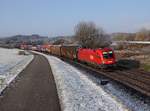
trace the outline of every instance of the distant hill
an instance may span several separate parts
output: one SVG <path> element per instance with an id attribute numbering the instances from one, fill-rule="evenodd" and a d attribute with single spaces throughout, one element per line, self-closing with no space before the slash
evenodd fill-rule
<path id="1" fill-rule="evenodd" d="M 23 43 L 27 44 L 38 45 L 42 44 L 49 43 L 51 44 L 56 43 L 56 44 L 60 42 L 65 44 L 69 44 L 73 43 L 74 39 L 74 37 L 72 36 L 60 36 L 52 37 L 48 38 L 47 36 L 42 36 L 35 34 L 33 35 L 17 35 L 9 37 L 1 38 L 0 39 L 0 46 L 11 47 L 16 47 L 21 46 L 19 45 Z"/>
<path id="2" fill-rule="evenodd" d="M 3 47 L 4 46 L 5 47 L 9 47 L 7 48 L 12 47 L 19 47 L 21 43 L 22 45 L 22 43 L 29 44 L 34 44 L 32 45 L 42 44 L 49 41 L 49 38 L 47 37 L 34 34 L 35 35 L 17 35 L 9 37 L 1 38 L 0 39 L 0 46 Z"/>
<path id="3" fill-rule="evenodd" d="M 48 37 L 38 35 L 34 34 L 36 35 L 17 35 L 9 37 L 3 38 L 0 39 L 0 41 L 2 41 L 8 43 L 15 43 L 26 42 L 30 42 L 43 41 L 48 40 Z"/>

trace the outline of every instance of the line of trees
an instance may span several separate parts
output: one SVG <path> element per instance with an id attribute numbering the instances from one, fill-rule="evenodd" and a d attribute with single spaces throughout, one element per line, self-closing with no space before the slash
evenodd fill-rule
<path id="1" fill-rule="evenodd" d="M 120 33 L 114 36 L 114 40 L 121 40 L 134 41 L 150 41 L 150 30 L 143 28 L 142 29 L 135 33 Z"/>
<path id="2" fill-rule="evenodd" d="M 78 42 L 78 44 L 85 48 L 100 48 L 109 47 L 111 44 L 112 43 L 112 39 L 111 39 L 110 35 L 106 34 L 103 29 L 103 28 L 97 26 L 92 22 L 79 22 L 75 27 L 75 33 L 74 37 L 76 42 Z M 150 41 L 150 30 L 148 30 L 144 28 L 142 29 L 136 33 L 118 33 L 114 38 L 114 40 L 119 40 L 136 41 Z M 63 44 L 66 42 L 63 40 L 59 40 L 54 43 L 55 44 Z"/>

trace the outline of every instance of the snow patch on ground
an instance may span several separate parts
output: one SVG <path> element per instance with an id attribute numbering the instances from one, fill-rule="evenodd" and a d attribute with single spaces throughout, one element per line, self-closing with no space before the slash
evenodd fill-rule
<path id="1" fill-rule="evenodd" d="M 127 106 L 131 111 L 150 111 L 150 97 L 148 97 L 144 96 L 139 93 L 138 93 L 132 89 L 128 88 L 123 85 L 111 80 L 107 85 L 101 86 L 101 80 L 109 79 L 103 76 L 94 76 L 92 75 L 97 75 L 92 72 L 84 70 L 80 67 L 76 66 L 77 70 L 78 69 L 98 86 L 101 87 L 107 92 L 112 95 L 116 98 L 123 104 Z"/>
<path id="2" fill-rule="evenodd" d="M 8 85 L 22 70 L 30 63 L 33 58 L 33 55 L 18 55 L 18 53 L 19 49 L 8 49 L 0 48 L 0 94 Z"/>
<path id="3" fill-rule="evenodd" d="M 79 70 L 72 66 L 66 63 L 55 57 L 42 54 L 42 55 L 46 56 L 50 63 L 55 80 L 57 88 L 60 101 L 62 110 L 65 111 L 127 111 L 128 109 L 118 101 L 110 95 L 104 91 L 101 87 L 98 86 L 89 79 L 88 78 L 88 77 L 81 73 Z"/>
<path id="4" fill-rule="evenodd" d="M 117 85 L 116 83 L 112 82 L 113 83 L 106 85 L 108 86 L 105 86 L 106 91 L 107 91 L 114 95 L 118 98 L 127 106 L 131 109 L 133 110 L 131 111 L 150 111 L 150 98 L 142 96 L 137 93 L 137 94 L 131 91 L 126 89 L 121 85 Z"/>

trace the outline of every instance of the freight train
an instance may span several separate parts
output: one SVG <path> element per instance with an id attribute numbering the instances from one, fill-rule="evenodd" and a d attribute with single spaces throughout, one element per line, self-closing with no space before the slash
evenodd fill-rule
<path id="1" fill-rule="evenodd" d="M 93 67 L 104 68 L 111 67 L 115 65 L 116 61 L 114 51 L 110 48 L 102 48 L 92 49 L 82 48 L 76 45 L 39 45 L 37 46 L 32 48 L 29 46 L 29 49 L 41 52 L 46 53 L 57 56 L 63 58 L 65 58 L 76 61 L 88 64 L 88 65 L 92 65 Z M 22 46 L 23 49 L 27 49 L 28 47 L 26 46 Z"/>

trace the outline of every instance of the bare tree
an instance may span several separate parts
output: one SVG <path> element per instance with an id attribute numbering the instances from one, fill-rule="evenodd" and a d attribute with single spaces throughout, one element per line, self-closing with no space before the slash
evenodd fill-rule
<path id="1" fill-rule="evenodd" d="M 76 25 L 75 30 L 75 36 L 78 41 L 80 44 L 81 45 L 86 48 L 93 48 L 106 47 L 110 45 L 111 41 L 110 37 L 108 35 L 104 33 L 103 29 L 101 28 L 96 27 L 96 25 L 92 22 L 80 22 L 80 23 Z"/>

